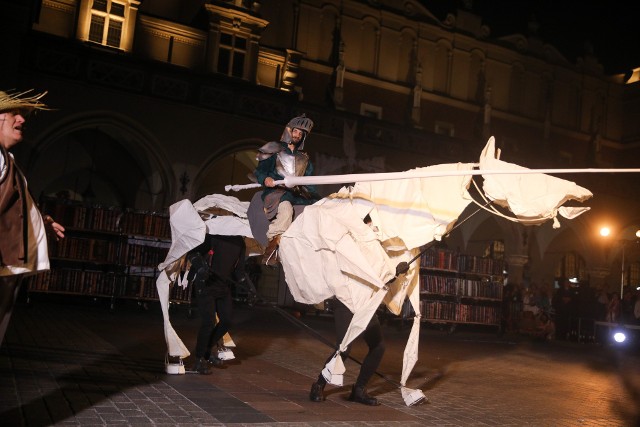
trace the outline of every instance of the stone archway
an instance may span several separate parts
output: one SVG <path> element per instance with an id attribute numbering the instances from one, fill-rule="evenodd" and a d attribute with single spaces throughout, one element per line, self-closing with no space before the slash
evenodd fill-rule
<path id="1" fill-rule="evenodd" d="M 225 185 L 247 184 L 251 182 L 248 175 L 253 173 L 257 164 L 256 156 L 258 148 L 267 142 L 259 139 L 249 139 L 239 141 L 234 141 L 222 147 L 211 155 L 197 173 L 194 174 L 193 183 L 191 187 L 191 192 L 194 201 L 209 194 L 225 194 L 236 197 L 242 201 L 250 201 L 257 189 L 249 189 L 236 192 L 225 192 Z"/>
<path id="2" fill-rule="evenodd" d="M 31 186 L 42 195 L 64 197 L 77 201 L 96 203 L 105 205 L 148 210 L 161 211 L 172 201 L 172 184 L 175 180 L 169 163 L 156 149 L 159 145 L 152 134 L 127 117 L 111 112 L 92 112 L 69 117 L 54 128 L 43 133 L 38 140 L 28 165 Z"/>
<path id="3" fill-rule="evenodd" d="M 579 218 L 574 220 L 560 219 L 561 227 L 554 229 L 551 221 L 538 226 L 533 226 L 529 246 L 529 252 L 532 280 L 538 283 L 546 282 L 551 284 L 557 276 L 556 268 L 569 253 L 583 264 L 586 270 L 580 272 L 584 278 L 589 275 L 588 270 L 601 266 L 601 254 L 596 245 L 593 234 L 584 221 Z"/>

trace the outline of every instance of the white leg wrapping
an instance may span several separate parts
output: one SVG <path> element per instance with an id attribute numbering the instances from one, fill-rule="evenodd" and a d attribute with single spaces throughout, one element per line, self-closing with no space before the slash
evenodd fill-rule
<path id="1" fill-rule="evenodd" d="M 325 367 L 322 371 L 322 374 L 326 381 L 331 384 L 337 386 L 342 386 L 344 377 L 345 367 L 342 359 L 339 352 L 336 352 L 335 356 L 327 363 Z"/>
<path id="2" fill-rule="evenodd" d="M 401 393 L 406 405 L 411 406 L 419 403 L 427 399 L 422 391 L 418 389 L 411 389 L 403 386 L 401 389 Z"/>

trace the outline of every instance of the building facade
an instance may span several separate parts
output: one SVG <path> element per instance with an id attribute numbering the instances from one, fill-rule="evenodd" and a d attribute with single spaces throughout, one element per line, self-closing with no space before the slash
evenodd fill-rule
<path id="1" fill-rule="evenodd" d="M 279 137 L 288 119 L 304 111 L 316 124 L 306 146 L 319 174 L 398 171 L 441 163 L 477 161 L 488 138 L 495 135 L 503 160 L 531 168 L 635 168 L 640 147 L 640 67 L 624 75 L 608 75 L 589 49 L 574 64 L 538 37 L 533 24 L 529 33 L 496 38 L 470 7 L 439 19 L 417 0 L 275 0 L 271 1 L 221 0 L 2 0 L 0 4 L 12 19 L 4 25 L 5 38 L 11 40 L 0 75 L 4 88 L 48 90 L 47 103 L 56 110 L 42 113 L 30 121 L 29 139 L 16 152 L 37 194 L 161 212 L 177 200 L 224 192 L 224 185 L 245 183 L 255 164 L 255 149 Z M 575 174 L 562 176 L 592 190 L 591 211 L 572 221 L 561 221 L 561 227 L 527 227 L 469 208 L 469 218 L 448 238 L 450 246 L 475 255 L 502 254 L 508 260 L 510 281 L 548 283 L 570 276 L 615 290 L 624 269 L 627 284 L 640 282 L 638 246 L 624 244 L 640 226 L 637 174 Z M 608 242 L 598 237 L 598 229 L 605 223 L 614 229 L 614 238 Z M 248 201 L 253 193 L 247 190 L 233 195 Z M 326 187 L 325 195 L 337 189 Z"/>

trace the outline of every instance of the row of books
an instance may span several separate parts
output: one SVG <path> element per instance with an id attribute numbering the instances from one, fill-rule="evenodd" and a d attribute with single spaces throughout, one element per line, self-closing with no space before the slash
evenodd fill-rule
<path id="1" fill-rule="evenodd" d="M 457 271 L 457 253 L 451 250 L 443 249 L 432 249 L 421 253 L 420 263 L 421 267 L 433 269 L 453 271 Z"/>
<path id="2" fill-rule="evenodd" d="M 185 302 L 187 301 L 191 301 L 191 291 L 192 287 L 188 286 L 184 288 L 174 283 L 170 290 L 170 299 L 173 301 L 181 301 Z"/>
<path id="3" fill-rule="evenodd" d="M 117 275 L 111 272 L 69 269 L 57 269 L 44 271 L 29 277 L 27 283 L 29 292 L 52 292 L 96 296 L 121 297 L 129 298 L 152 299 L 157 300 L 158 296 L 155 277 L 131 276 L 126 277 Z M 185 288 L 175 285 L 170 290 L 170 301 L 186 302 L 190 301 L 190 287 Z"/>
<path id="4" fill-rule="evenodd" d="M 119 224 L 122 214 L 122 210 L 115 208 L 111 208 L 95 207 L 77 204 L 64 204 L 53 201 L 45 201 L 42 211 L 50 215 L 59 223 L 68 228 L 73 228 L 97 230 L 102 231 L 114 232 L 119 232 Z"/>
<path id="5" fill-rule="evenodd" d="M 439 248 L 425 251 L 421 256 L 420 260 L 422 268 L 441 270 L 488 275 L 503 275 L 504 265 L 503 260 L 497 260 L 490 258 L 485 258 L 458 253 L 452 250 Z"/>
<path id="6" fill-rule="evenodd" d="M 120 246 L 120 242 L 115 241 L 108 239 L 82 238 L 73 236 L 68 234 L 65 239 L 55 240 L 50 240 L 50 253 L 52 257 L 56 258 L 75 259 L 73 260 L 110 263 L 118 263 L 118 257 Z"/>
<path id="7" fill-rule="evenodd" d="M 29 278 L 28 287 L 29 291 L 74 293 L 86 295 L 107 296 L 113 296 L 116 282 L 114 273 L 107 273 L 100 271 L 78 270 L 58 269 L 56 270 L 48 270 L 37 274 Z"/>
<path id="8" fill-rule="evenodd" d="M 157 290 L 155 278 L 142 276 L 129 276 L 126 281 L 125 286 L 121 287 L 122 291 L 121 296 L 145 299 L 157 299 L 159 298 Z"/>
<path id="9" fill-rule="evenodd" d="M 159 298 L 156 285 L 156 281 L 153 277 L 143 276 L 128 276 L 124 286 L 121 289 L 120 296 L 126 298 L 149 299 L 156 300 Z M 170 300 L 176 302 L 190 302 L 191 298 L 191 287 L 189 286 L 184 288 L 175 284 L 170 289 Z"/>
<path id="10" fill-rule="evenodd" d="M 503 287 L 501 282 L 490 282 L 456 277 L 421 274 L 419 279 L 420 281 L 420 292 L 447 295 L 453 295 L 501 300 Z"/>
<path id="11" fill-rule="evenodd" d="M 498 325 L 500 321 L 500 316 L 501 312 L 499 307 L 482 305 L 458 304 L 458 303 L 443 301 L 432 301 L 422 300 L 420 305 L 423 319 L 445 321 L 486 324 L 489 325 Z"/>
<path id="12" fill-rule="evenodd" d="M 163 247 L 158 247 L 146 246 L 131 244 L 126 244 L 124 248 L 124 264 L 132 266 L 156 266 L 162 262 L 163 262 L 167 255 L 168 250 Z"/>
<path id="13" fill-rule="evenodd" d="M 170 222 L 168 216 L 155 213 L 124 212 L 121 223 L 121 229 L 124 234 L 133 235 L 153 236 L 163 238 L 170 238 L 171 234 Z"/>
<path id="14" fill-rule="evenodd" d="M 75 228 L 110 232 L 137 235 L 152 236 L 162 238 L 169 238 L 171 234 L 169 219 L 167 214 L 143 211 L 137 211 L 115 207 L 89 206 L 75 202 L 53 199 L 45 199 L 42 203 L 42 211 L 50 215 L 59 223 L 68 228 Z"/>
<path id="15" fill-rule="evenodd" d="M 458 272 L 464 272 L 491 275 L 502 275 L 504 271 L 505 267 L 504 261 L 490 258 L 485 258 L 461 254 L 458 257 Z"/>

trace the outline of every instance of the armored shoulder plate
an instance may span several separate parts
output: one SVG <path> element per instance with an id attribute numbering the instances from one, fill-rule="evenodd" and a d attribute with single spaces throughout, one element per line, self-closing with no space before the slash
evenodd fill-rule
<path id="1" fill-rule="evenodd" d="M 278 153 L 283 149 L 282 144 L 276 141 L 270 141 L 258 149 L 258 153 L 256 157 L 258 161 L 265 160 L 273 155 Z"/>

